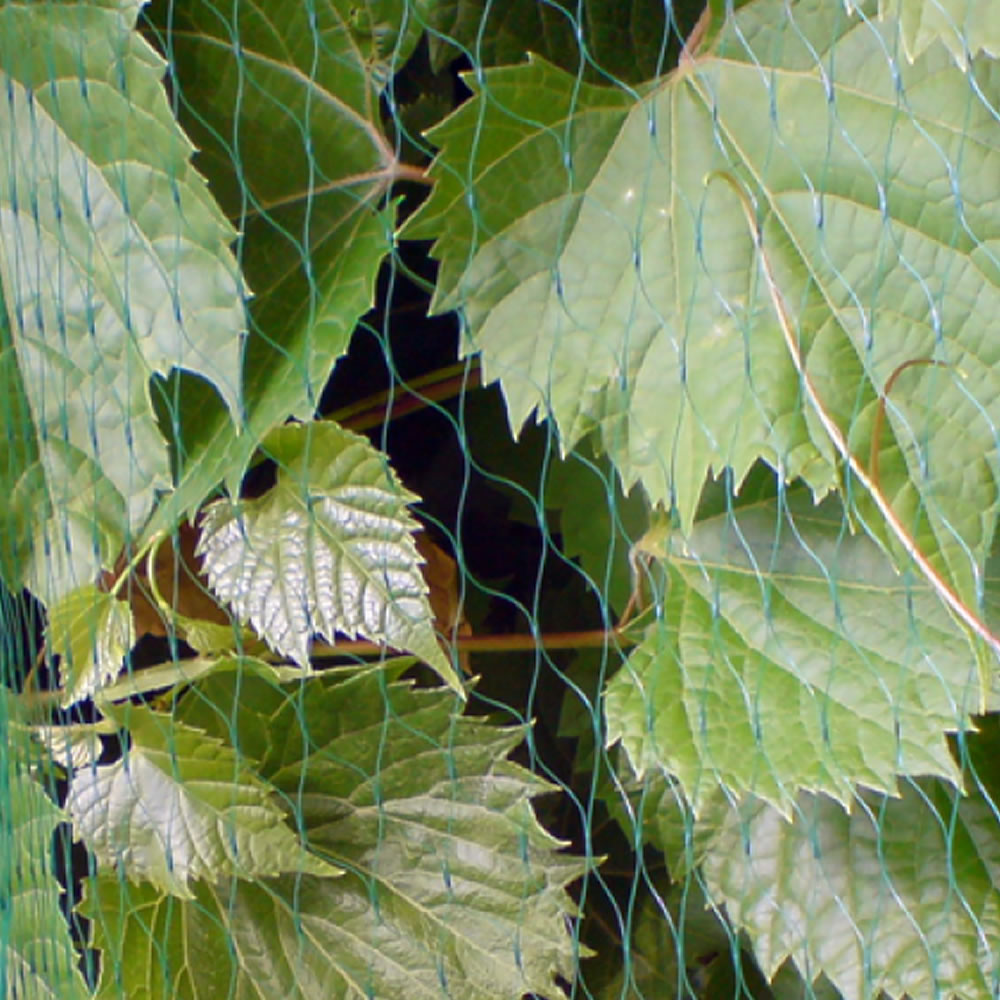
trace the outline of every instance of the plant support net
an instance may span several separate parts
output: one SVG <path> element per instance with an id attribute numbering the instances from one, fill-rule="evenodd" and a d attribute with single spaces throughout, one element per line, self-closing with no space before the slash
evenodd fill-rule
<path id="1" fill-rule="evenodd" d="M 940 1000 L 990 1000 L 1000 992 L 1000 438 L 1000 19 L 989 0 L 2 0 L 0 29 L 0 992 L 13 1000 L 520 1000 Z"/>

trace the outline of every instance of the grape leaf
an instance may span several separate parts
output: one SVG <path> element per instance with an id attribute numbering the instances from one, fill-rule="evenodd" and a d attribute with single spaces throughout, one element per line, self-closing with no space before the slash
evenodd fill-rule
<path id="1" fill-rule="evenodd" d="M 193 901 L 169 901 L 148 886 L 124 897 L 113 877 L 89 881 L 84 911 L 93 917 L 94 944 L 103 951 L 101 995 L 204 1000 L 223 994 L 243 998 L 434 998 L 449 995 L 482 1000 L 517 999 L 527 992 L 555 995 L 554 975 L 573 976 L 573 943 L 565 920 L 574 910 L 563 886 L 582 872 L 581 861 L 555 853 L 558 845 L 535 821 L 529 799 L 551 787 L 505 757 L 523 731 L 496 728 L 479 719 L 455 719 L 452 692 L 420 690 L 392 680 L 398 669 L 372 669 L 343 681 L 322 674 L 284 691 L 257 678 L 245 678 L 238 688 L 222 674 L 198 684 L 198 696 L 182 702 L 183 720 L 256 749 L 261 775 L 297 803 L 307 841 L 347 871 L 338 879 L 322 880 L 307 876 L 196 886 Z"/>
<path id="2" fill-rule="evenodd" d="M 627 485 L 640 479 L 654 501 L 677 506 L 683 527 L 690 528 L 706 475 L 730 465 L 736 485 L 762 456 L 788 479 L 801 476 L 819 496 L 843 480 L 844 465 L 878 501 L 868 528 L 916 561 L 950 608 L 994 646 L 977 617 L 981 573 L 997 520 L 1000 345 L 985 320 L 1000 306 L 1000 270 L 994 262 L 1000 227 L 987 177 L 1000 167 L 1000 141 L 994 109 L 1000 101 L 1000 66 L 981 57 L 964 73 L 939 45 L 912 63 L 897 57 L 900 26 L 891 18 L 875 21 L 873 1 L 852 17 L 838 4 L 755 0 L 729 18 L 708 55 L 687 61 L 668 79 L 623 108 L 620 91 L 580 88 L 575 77 L 540 63 L 500 69 L 468 81 L 476 95 L 429 136 L 440 145 L 435 191 L 405 233 L 434 238 L 441 269 L 435 308 L 464 307 L 472 347 L 482 351 L 485 378 L 500 378 L 515 429 L 533 412 L 556 418 L 565 450 L 596 426 Z M 537 115 L 538 92 L 546 93 L 546 115 Z"/>
<path id="3" fill-rule="evenodd" d="M 846 533 L 842 507 L 832 499 L 815 508 L 801 492 L 700 521 L 688 537 L 672 540 L 669 560 L 670 588 L 661 616 L 607 687 L 606 711 L 609 742 L 621 740 L 637 773 L 659 765 L 676 775 L 694 808 L 720 783 L 738 797 L 750 792 L 781 810 L 790 809 L 799 788 L 822 791 L 845 804 L 852 801 L 856 782 L 891 794 L 898 774 L 935 774 L 957 783 L 960 779 L 944 734 L 967 729 L 987 694 L 981 687 L 978 661 L 966 636 L 918 573 L 899 573 L 870 538 Z"/>
<path id="4" fill-rule="evenodd" d="M 86 586 L 73 591 L 61 598 L 49 608 L 49 618 L 46 633 L 46 644 L 49 652 L 60 655 L 59 673 L 63 691 L 62 706 L 67 707 L 92 695 L 116 677 L 126 654 L 135 642 L 135 631 L 129 606 L 112 595 L 92 586 Z"/>
<path id="5" fill-rule="evenodd" d="M 72 776 L 66 804 L 76 831 L 106 870 L 119 868 L 134 882 L 147 882 L 166 894 L 193 899 L 192 881 L 219 882 L 235 875 L 254 879 L 289 871 L 320 876 L 338 874 L 335 868 L 304 850 L 285 821 L 285 814 L 273 800 L 273 790 L 251 772 L 230 747 L 166 716 L 136 705 L 104 710 L 126 723 L 132 744 L 121 761 L 82 769 Z"/>
<path id="6" fill-rule="evenodd" d="M 193 147 L 173 119 L 161 82 L 165 64 L 134 30 L 139 1 L 116 3 L 54 4 L 6 3 L 0 11 L 0 61 L 7 79 L 7 97 L 0 112 L 0 201 L 0 269 L 16 375 L 8 358 L 6 382 L 21 381 L 19 394 L 30 407 L 30 424 L 23 413 L 0 437 L 5 451 L 9 441 L 34 436 L 34 446 L 1 461 L 7 478 L 22 488 L 16 498 L 23 519 L 43 532 L 11 586 L 28 581 L 48 601 L 92 580 L 95 571 L 148 516 L 156 491 L 170 482 L 167 447 L 155 417 L 149 391 L 149 377 L 182 367 L 210 381 L 225 403 L 227 424 L 241 409 L 240 367 L 245 323 L 242 279 L 228 245 L 236 235 L 190 162 Z"/>
<path id="7" fill-rule="evenodd" d="M 60 906 L 61 889 L 52 870 L 52 836 L 55 829 L 66 818 L 27 771 L 26 741 L 12 739 L 6 711 L 0 712 L 0 727 L 3 731 L 4 761 L 4 821 L 0 830 L 0 895 L 4 912 L 4 932 L 0 952 L 1 985 L 4 996 L 21 1000 L 83 1000 L 91 995 L 80 972 L 66 920 Z"/>
<path id="8" fill-rule="evenodd" d="M 437 642 L 420 560 L 412 534 L 417 525 L 405 508 L 417 498 L 404 490 L 381 456 L 365 439 L 328 422 L 278 428 L 262 444 L 279 465 L 278 482 L 266 495 L 256 500 L 218 501 L 206 507 L 197 551 L 213 590 L 242 623 L 249 623 L 272 648 L 304 667 L 309 667 L 309 641 L 315 633 L 334 643 L 336 632 L 365 637 L 420 656 L 460 693 L 462 684 Z"/>

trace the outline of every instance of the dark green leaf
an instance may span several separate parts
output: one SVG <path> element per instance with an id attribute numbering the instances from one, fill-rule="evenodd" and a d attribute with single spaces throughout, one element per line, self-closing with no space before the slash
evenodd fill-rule
<path id="1" fill-rule="evenodd" d="M 0 716 L 4 739 L 3 823 L 0 829 L 0 898 L 3 910 L 3 939 L 0 949 L 3 995 L 14 1000 L 83 1000 L 90 995 L 77 965 L 77 959 L 60 903 L 61 889 L 52 870 L 52 834 L 64 816 L 28 772 L 27 741 L 10 739 L 5 710 Z"/>
<path id="2" fill-rule="evenodd" d="M 258 753 L 261 775 L 283 791 L 296 810 L 309 845 L 348 871 L 337 880 L 290 876 L 255 883 L 233 882 L 212 888 L 199 884 L 192 902 L 167 901 L 149 888 L 123 897 L 116 880 L 105 877 L 89 885 L 86 912 L 95 915 L 95 943 L 104 951 L 102 995 L 155 998 L 334 998 L 518 998 L 531 991 L 552 995 L 554 974 L 572 977 L 573 944 L 565 923 L 573 908 L 563 886 L 582 872 L 580 861 L 555 853 L 559 845 L 536 823 L 529 800 L 549 786 L 504 758 L 523 733 L 453 716 L 454 695 L 443 690 L 423 691 L 391 680 L 375 669 L 342 681 L 321 675 L 283 690 L 258 678 L 244 678 L 238 688 L 222 673 L 199 684 L 182 706 L 182 718 Z"/>
<path id="3" fill-rule="evenodd" d="M 311 418 L 334 362 L 344 352 L 358 317 L 371 307 L 379 264 L 391 245 L 395 211 L 384 199 L 400 172 L 397 154 L 380 127 L 380 91 L 414 46 L 420 25 L 404 0 L 324 0 L 311 6 L 272 0 L 230 13 L 198 0 L 156 4 L 151 11 L 162 46 L 169 49 L 179 95 L 181 119 L 201 148 L 199 162 L 227 214 L 242 232 L 241 261 L 254 297 L 251 303 L 252 327 L 245 360 L 247 413 L 244 433 L 238 438 L 203 385 L 168 385 L 164 408 L 179 421 L 180 477 L 177 491 L 146 533 L 166 529 L 199 504 L 219 481 L 226 478 L 232 494 L 257 444 L 269 430 L 289 417 Z"/>
<path id="4" fill-rule="evenodd" d="M 689 2 L 666 5 L 660 0 L 569 0 L 509 0 L 503 3 L 492 3 L 487 0 L 439 0 L 431 5 L 429 19 L 431 55 L 436 68 L 461 52 L 470 52 L 475 66 L 492 66 L 522 62 L 529 52 L 536 53 L 574 73 L 580 71 L 591 80 L 609 77 L 636 84 L 663 72 L 672 24 L 669 15 L 697 5 Z"/>

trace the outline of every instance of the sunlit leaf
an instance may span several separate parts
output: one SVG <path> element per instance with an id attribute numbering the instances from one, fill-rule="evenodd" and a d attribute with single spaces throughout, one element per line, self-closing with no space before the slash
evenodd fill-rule
<path id="1" fill-rule="evenodd" d="M 263 444 L 280 466 L 276 485 L 259 500 L 218 501 L 206 509 L 198 551 L 213 590 L 242 623 L 248 623 L 277 651 L 304 667 L 308 666 L 310 637 L 320 635 L 333 643 L 338 632 L 352 637 L 361 636 L 420 656 L 459 692 L 462 685 L 438 643 L 413 535 L 417 526 L 406 506 L 417 498 L 404 490 L 381 456 L 365 439 L 329 423 L 284 427 L 272 433 Z"/>
<path id="2" fill-rule="evenodd" d="M 66 805 L 78 834 L 105 870 L 118 870 L 135 883 L 147 882 L 162 892 L 183 898 L 193 898 L 192 882 L 201 881 L 217 884 L 231 877 L 260 878 L 285 872 L 308 873 L 318 876 L 337 874 L 336 869 L 303 849 L 274 796 L 273 789 L 256 777 L 229 746 L 171 718 L 136 705 L 117 709 L 118 720 L 126 722 L 131 742 L 121 761 L 80 770 L 72 777 Z"/>
<path id="3" fill-rule="evenodd" d="M 6 3 L 0 11 L 0 61 L 7 83 L 0 118 L 0 271 L 10 330 L 5 381 L 18 380 L 31 417 L 22 412 L 0 437 L 0 448 L 13 450 L 0 463 L 17 492 L 20 515 L 42 534 L 11 586 L 27 582 L 48 601 L 92 580 L 95 568 L 117 553 L 127 532 L 139 528 L 151 509 L 155 491 L 170 482 L 166 443 L 155 418 L 149 390 L 149 377 L 182 367 L 207 379 L 224 400 L 226 424 L 241 408 L 240 369 L 244 326 L 243 283 L 228 245 L 236 235 L 191 164 L 192 146 L 173 118 L 161 80 L 165 64 L 133 29 L 140 2 L 48 4 Z"/>
<path id="4" fill-rule="evenodd" d="M 945 734 L 968 728 L 982 697 L 978 662 L 967 639 L 919 574 L 898 572 L 870 538 L 845 532 L 843 509 L 833 500 L 816 507 L 801 494 L 748 506 L 698 523 L 687 539 L 674 540 L 669 561 L 670 587 L 661 616 L 608 687 L 606 707 L 609 741 L 621 740 L 637 773 L 659 765 L 677 776 L 689 801 L 696 806 L 720 784 L 738 796 L 749 792 L 785 811 L 801 788 L 823 791 L 846 804 L 852 801 L 856 783 L 892 793 L 899 774 L 936 774 L 955 782 L 960 779 Z"/>
<path id="5" fill-rule="evenodd" d="M 879 0 L 879 13 L 881 17 L 894 16 L 899 18 L 906 52 L 911 60 L 918 58 L 932 43 L 940 41 L 948 48 L 960 66 L 967 67 L 970 58 L 983 51 L 994 57 L 1000 56 L 1000 22 L 995 5 L 989 0 Z M 854 5 L 852 0 L 846 0 L 848 8 Z"/>
<path id="6" fill-rule="evenodd" d="M 805 978 L 825 973 L 846 1000 L 863 1000 L 878 995 L 919 1000 L 951 995 L 983 1000 L 993 996 L 998 970 L 995 942 L 1000 931 L 1000 869 L 997 856 L 998 826 L 994 804 L 978 792 L 965 799 L 953 788 L 933 779 L 913 779 L 902 784 L 898 799 L 862 792 L 850 812 L 822 795 L 799 794 L 790 819 L 756 799 L 734 808 L 719 797 L 704 818 L 703 872 L 706 886 L 736 926 L 749 932 L 758 961 L 769 977 L 791 956 Z"/>
<path id="7" fill-rule="evenodd" d="M 626 100 L 620 90 L 592 88 L 540 61 L 468 78 L 476 96 L 430 134 L 442 150 L 432 170 L 439 182 L 406 234 L 437 239 L 433 253 L 442 260 L 435 307 L 464 307 L 472 347 L 482 351 L 484 377 L 500 379 L 515 429 L 533 413 L 555 417 L 565 450 L 596 427 L 628 486 L 637 479 L 689 529 L 707 473 L 730 466 L 737 485 L 759 457 L 790 479 L 802 476 L 819 496 L 842 481 L 844 463 L 878 503 L 863 515 L 870 531 L 913 560 L 959 616 L 979 631 L 980 574 L 992 540 L 997 512 L 1000 343 L 986 319 L 1000 309 L 999 224 L 990 178 L 1000 167 L 1000 66 L 981 56 L 963 73 L 943 46 L 931 46 L 912 64 L 901 52 L 899 23 L 876 18 L 873 0 L 852 17 L 841 4 L 757 0 L 732 15 L 708 54 L 695 58 L 639 100 Z"/>

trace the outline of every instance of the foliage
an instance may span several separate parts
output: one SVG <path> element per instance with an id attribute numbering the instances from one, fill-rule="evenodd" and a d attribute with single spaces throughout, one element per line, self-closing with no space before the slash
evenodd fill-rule
<path id="1" fill-rule="evenodd" d="M 1000 42 L 986 2 L 755 0 L 693 4 L 447 0 L 269 0 L 250 6 L 137 0 L 23 1 L 0 10 L 0 60 L 7 84 L 0 152 L 0 498 L 2 613 L 31 645 L 30 608 L 45 607 L 41 654 L 4 667 L 2 801 L 3 984 L 11 997 L 359 997 L 682 996 L 992 997 L 998 973 L 997 671 L 1000 354 L 989 324 L 1000 303 L 1000 218 L 992 185 L 1000 163 Z M 398 239 L 431 242 L 438 269 L 420 310 L 460 313 L 465 365 L 420 380 L 399 404 L 393 344 L 367 310 L 392 310 Z M 461 469 L 389 445 L 389 422 L 428 403 L 450 419 L 467 451 Z M 329 415 L 343 355 L 373 334 L 394 381 L 389 396 Z M 68 925 L 50 859 L 53 830 L 66 821 L 90 866 Z M 508 559 L 485 584 L 467 570 L 476 546 L 504 555 L 518 529 L 532 533 L 530 580 Z M 144 628 L 164 637 L 152 663 L 137 671 Z M 407 132 L 430 108 L 443 111 L 428 141 Z M 529 725 L 573 746 L 561 764 Z M 73 947 L 98 958 L 80 974 Z"/>

